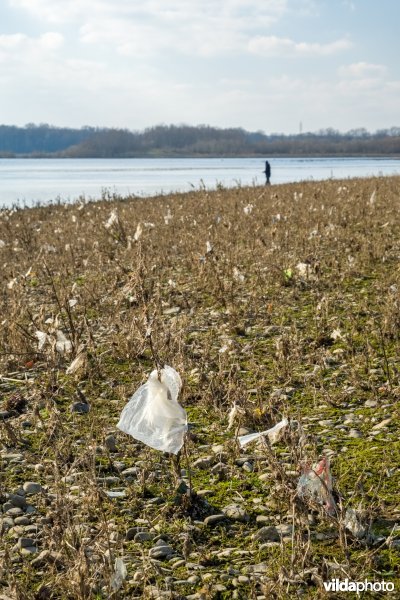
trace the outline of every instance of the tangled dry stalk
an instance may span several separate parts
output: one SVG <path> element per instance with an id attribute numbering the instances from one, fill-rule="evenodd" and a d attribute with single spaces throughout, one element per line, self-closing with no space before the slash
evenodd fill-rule
<path id="1" fill-rule="evenodd" d="M 196 192 L 148 199 L 122 199 L 0 211 L 0 312 L 1 558 L 0 589 L 6 597 L 24 600 L 130 598 L 324 598 L 323 582 L 332 578 L 394 582 L 399 591 L 399 460 L 400 192 L 399 178 L 374 178 Z M 120 412 L 131 394 L 158 363 L 173 365 L 185 383 L 180 400 L 192 422 L 187 459 L 178 464 L 115 430 Z M 332 517 L 319 505 L 298 498 L 296 488 L 302 466 L 323 456 L 330 457 L 338 512 Z M 273 446 L 266 442 L 240 450 L 235 435 L 272 426 L 285 415 L 292 422 L 283 439 Z M 188 498 L 185 481 L 190 473 L 195 494 Z M 345 510 L 355 511 L 353 527 L 346 521 Z"/>

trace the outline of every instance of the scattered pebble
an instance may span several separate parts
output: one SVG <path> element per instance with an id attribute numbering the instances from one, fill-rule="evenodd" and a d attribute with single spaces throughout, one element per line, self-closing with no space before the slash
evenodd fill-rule
<path id="1" fill-rule="evenodd" d="M 204 522 L 205 526 L 212 527 L 219 523 L 226 520 L 226 515 L 224 514 L 214 514 L 216 515 L 211 515 L 205 518 Z"/>
<path id="2" fill-rule="evenodd" d="M 223 513 L 232 520 L 237 521 L 245 522 L 250 520 L 250 516 L 243 507 L 238 504 L 230 504 L 222 509 Z"/>
<path id="3" fill-rule="evenodd" d="M 253 536 L 254 541 L 266 542 L 267 541 L 280 541 L 280 534 L 275 526 L 265 526 L 258 530 Z"/>

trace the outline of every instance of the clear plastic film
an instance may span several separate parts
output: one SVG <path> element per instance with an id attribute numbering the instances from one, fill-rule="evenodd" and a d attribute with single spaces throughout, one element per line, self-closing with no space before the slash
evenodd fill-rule
<path id="1" fill-rule="evenodd" d="M 284 418 L 273 427 L 265 431 L 253 433 L 241 436 L 238 439 L 240 446 L 243 447 L 247 444 L 260 438 L 264 436 L 268 437 L 271 444 L 276 443 L 281 437 L 285 428 L 288 426 L 288 419 Z"/>

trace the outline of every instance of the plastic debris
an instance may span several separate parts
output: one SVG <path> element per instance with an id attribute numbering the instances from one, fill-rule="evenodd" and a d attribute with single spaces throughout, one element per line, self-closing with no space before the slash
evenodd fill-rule
<path id="1" fill-rule="evenodd" d="M 105 491 L 105 493 L 108 497 L 112 499 L 117 498 L 124 498 L 126 497 L 126 493 L 125 490 L 119 491 L 112 491 L 114 490 L 108 491 L 109 490 Z"/>
<path id="2" fill-rule="evenodd" d="M 268 430 L 260 432 L 253 433 L 242 436 L 241 435 L 238 439 L 241 447 L 243 447 L 247 444 L 264 436 L 268 437 L 270 444 L 273 444 L 280 440 L 284 430 L 288 426 L 288 422 L 287 418 L 283 418 L 282 420 L 273 427 Z"/>
<path id="3" fill-rule="evenodd" d="M 245 413 L 244 409 L 240 407 L 235 403 L 234 403 L 229 413 L 228 418 L 228 430 L 232 429 L 234 425 L 236 420 L 245 414 Z"/>
<path id="4" fill-rule="evenodd" d="M 175 454 L 179 452 L 184 442 L 184 437 L 188 427 L 186 412 L 177 400 L 182 384 L 179 374 L 171 366 L 166 366 L 161 370 L 159 379 L 157 370 L 152 371 L 147 382 L 135 392 L 122 412 L 117 427 L 122 431 L 141 441 L 154 449 Z"/>
<path id="5" fill-rule="evenodd" d="M 140 238 L 142 234 L 143 230 L 143 228 L 140 222 L 139 222 L 135 231 L 134 237 L 134 241 L 137 242 Z"/>
<path id="6" fill-rule="evenodd" d="M 82 368 L 85 364 L 86 360 L 86 353 L 84 349 L 84 347 L 80 347 L 77 355 L 66 370 L 66 375 L 72 374 L 76 372 Z"/>
<path id="7" fill-rule="evenodd" d="M 56 342 L 55 347 L 57 352 L 61 354 L 69 353 L 72 349 L 72 344 L 61 330 L 56 330 Z"/>
<path id="8" fill-rule="evenodd" d="M 114 209 L 111 213 L 109 218 L 105 224 L 104 222 L 104 225 L 106 229 L 110 229 L 113 225 L 117 225 L 119 221 L 117 212 Z"/>
<path id="9" fill-rule="evenodd" d="M 357 539 L 361 539 L 365 537 L 367 532 L 366 533 L 366 528 L 362 525 L 358 511 L 352 508 L 347 508 L 345 515 L 345 526 Z"/>
<path id="10" fill-rule="evenodd" d="M 122 586 L 127 576 L 127 571 L 126 567 L 122 558 L 116 558 L 114 565 L 114 573 L 112 577 L 111 583 L 111 587 L 113 591 L 118 591 Z"/>
<path id="11" fill-rule="evenodd" d="M 336 509 L 336 504 L 332 494 L 332 479 L 330 471 L 330 467 L 328 457 L 323 457 L 320 462 L 310 467 L 308 464 L 304 469 L 303 473 L 298 481 L 297 490 L 299 497 L 313 501 L 324 506 L 329 515 L 335 513 Z"/>
<path id="12" fill-rule="evenodd" d="M 48 337 L 46 333 L 39 330 L 37 330 L 36 332 L 35 330 L 35 335 L 38 341 L 38 349 L 39 351 L 42 350 L 47 341 Z"/>

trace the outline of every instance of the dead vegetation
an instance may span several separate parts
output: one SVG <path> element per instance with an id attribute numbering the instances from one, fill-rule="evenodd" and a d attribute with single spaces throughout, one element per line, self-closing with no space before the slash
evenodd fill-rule
<path id="1" fill-rule="evenodd" d="M 400 511 L 398 501 L 400 474 L 399 409 L 400 261 L 400 181 L 394 177 L 196 192 L 149 199 L 117 200 L 0 211 L 0 443 L 2 516 L 0 590 L 7 597 L 22 600 L 112 598 L 261 598 L 326 597 L 323 582 L 333 578 L 393 582 L 399 591 Z M 184 379 L 180 400 L 192 423 L 187 450 L 180 466 L 115 429 L 123 405 L 158 363 L 172 365 Z M 297 497 L 297 483 L 303 469 L 325 456 L 330 458 L 337 511 L 331 514 L 318 504 Z M 287 416 L 292 424 L 274 447 L 266 441 L 239 449 L 236 433 L 266 429 Z M 190 474 L 195 496 L 187 497 L 185 482 Z"/>

